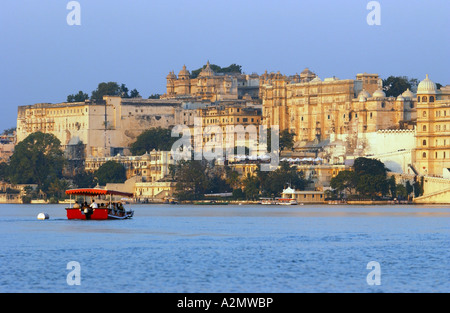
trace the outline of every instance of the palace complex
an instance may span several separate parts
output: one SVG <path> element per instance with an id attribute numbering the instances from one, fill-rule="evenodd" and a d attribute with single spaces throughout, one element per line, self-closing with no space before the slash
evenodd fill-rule
<path id="1" fill-rule="evenodd" d="M 16 135 L 18 143 L 35 131 L 54 134 L 60 141 L 70 159 L 81 158 L 87 170 L 94 170 L 109 158 L 120 158 L 120 162 L 126 165 L 128 177 L 141 176 L 141 184 L 160 182 L 167 175 L 168 167 L 174 161 L 169 152 L 150 152 L 142 157 L 130 156 L 129 147 L 144 130 L 155 127 L 171 128 L 177 125 L 184 125 L 190 128 L 201 125 L 202 131 L 196 140 L 205 145 L 216 137 L 215 130 L 221 130 L 225 136 L 227 130 L 233 130 L 240 126 L 248 129 L 254 125 L 258 129 L 261 124 L 270 129 L 275 125 L 294 134 L 294 148 L 289 151 L 282 151 L 281 155 L 294 158 L 311 157 L 321 160 L 320 171 L 326 168 L 326 175 L 320 175 L 321 185 L 339 172 L 333 166 L 342 170 L 342 166 L 358 156 L 372 157 L 382 160 L 393 172 L 450 180 L 450 86 L 438 88 L 428 76 L 416 87 L 407 90 L 397 97 L 387 97 L 383 89 L 382 79 L 377 74 L 359 73 L 352 79 L 341 79 L 334 77 L 322 79 L 307 68 L 298 74 L 288 76 L 280 73 L 247 74 L 237 73 L 214 73 L 209 62 L 195 78 L 184 66 L 177 76 L 172 70 L 166 78 L 167 86 L 166 92 L 160 99 L 124 98 L 116 96 L 105 96 L 103 101 L 91 101 L 53 104 L 41 103 L 18 107 Z M 232 165 L 241 173 L 254 173 L 255 163 L 246 165 L 241 161 Z M 243 138 L 234 137 L 234 146 L 251 144 L 248 135 Z M 140 185 L 140 195 L 144 195 L 147 190 L 155 190 Z M 310 168 L 307 173 L 320 172 Z"/>

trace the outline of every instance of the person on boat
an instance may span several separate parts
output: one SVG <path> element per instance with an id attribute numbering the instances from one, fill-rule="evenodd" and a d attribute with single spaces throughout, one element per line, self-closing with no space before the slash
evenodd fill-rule
<path id="1" fill-rule="evenodd" d="M 75 209 L 79 209 L 80 207 L 79 203 L 77 202 L 79 201 L 76 201 L 73 207 Z"/>
<path id="2" fill-rule="evenodd" d="M 91 204 L 90 207 L 91 209 L 95 209 L 99 207 L 98 206 L 94 199 L 93 199 Z"/>

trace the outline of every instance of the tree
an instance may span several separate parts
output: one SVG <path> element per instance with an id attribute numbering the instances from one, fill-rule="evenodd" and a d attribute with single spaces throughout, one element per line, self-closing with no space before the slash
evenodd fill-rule
<path id="1" fill-rule="evenodd" d="M 103 101 L 103 96 L 109 95 L 110 96 L 121 96 L 121 95 L 124 91 L 124 84 L 122 84 L 122 88 L 115 82 L 109 82 L 107 83 L 103 82 L 98 85 L 98 86 L 96 90 L 92 91 L 91 100 L 99 101 Z"/>
<path id="2" fill-rule="evenodd" d="M 91 188 L 95 186 L 96 185 L 96 181 L 94 175 L 94 174 L 95 173 L 82 171 L 73 176 L 73 183 L 79 188 Z"/>
<path id="3" fill-rule="evenodd" d="M 410 182 L 409 180 L 407 181 L 406 182 L 406 191 L 408 198 L 413 191 L 414 191 L 414 187 L 413 186 Z"/>
<path id="4" fill-rule="evenodd" d="M 336 176 L 331 179 L 330 184 L 331 187 L 339 192 L 339 193 L 344 191 L 349 194 L 353 194 L 356 187 L 357 181 L 357 177 L 354 171 L 348 170 L 343 170 L 345 171 L 340 171 Z"/>
<path id="5" fill-rule="evenodd" d="M 210 68 L 216 73 L 242 73 L 242 65 L 232 64 L 230 66 L 223 68 L 219 66 L 214 64 L 210 64 Z M 206 64 L 204 66 L 191 72 L 190 78 L 197 78 L 197 77 L 204 68 L 206 68 Z"/>
<path id="6" fill-rule="evenodd" d="M 383 80 L 383 89 L 385 92 L 387 97 L 397 97 L 409 88 L 410 90 L 414 85 L 418 85 L 419 81 L 418 79 L 414 78 L 409 79 L 408 77 L 404 76 L 389 76 L 388 78 Z"/>
<path id="7" fill-rule="evenodd" d="M 135 98 L 140 97 L 140 95 L 138 91 L 136 90 L 138 89 L 135 89 L 131 90 L 130 94 L 130 98 Z"/>
<path id="8" fill-rule="evenodd" d="M 397 186 L 396 181 L 394 176 L 390 176 L 390 178 L 388 180 L 389 189 L 391 194 L 391 197 L 394 198 L 397 196 Z"/>
<path id="9" fill-rule="evenodd" d="M 294 167 L 291 167 L 288 162 L 280 162 L 280 166 L 275 170 L 270 172 L 265 172 L 258 170 L 256 172 L 259 182 L 261 193 L 265 196 L 281 196 L 282 191 L 288 186 L 292 188 L 302 190 L 306 187 L 307 181 L 304 177 L 303 172 L 299 171 Z"/>
<path id="10" fill-rule="evenodd" d="M 67 96 L 67 102 L 83 102 L 88 99 L 89 99 L 89 95 L 88 94 L 83 92 L 84 91 L 80 91 L 76 94 L 72 94 Z"/>
<path id="11" fill-rule="evenodd" d="M 336 177 L 332 178 L 330 184 L 332 188 L 339 192 L 345 191 L 352 196 L 354 190 L 357 195 L 366 198 L 370 198 L 372 199 L 389 194 L 390 186 L 395 183 L 395 178 L 393 182 L 387 179 L 387 170 L 382 162 L 378 160 L 361 157 L 355 160 L 353 167 L 353 171 L 341 171 Z M 393 194 L 396 194 L 395 186 L 390 189 Z"/>
<path id="12" fill-rule="evenodd" d="M 97 178 L 98 184 L 103 186 L 109 183 L 122 183 L 126 181 L 126 170 L 123 165 L 117 162 L 113 161 L 108 161 L 101 165 L 95 173 L 95 177 Z"/>
<path id="13" fill-rule="evenodd" d="M 396 189 L 396 196 L 399 200 L 403 200 L 408 198 L 408 195 L 406 187 L 402 184 L 397 184 Z"/>
<path id="14" fill-rule="evenodd" d="M 131 144 L 130 148 L 132 155 L 142 155 L 148 151 L 157 150 L 167 151 L 171 150 L 173 144 L 179 138 L 175 137 L 171 137 L 171 129 L 164 129 L 160 127 L 156 127 L 145 131 L 138 136 L 135 142 Z"/>
<path id="15" fill-rule="evenodd" d="M 13 128 L 6 129 L 3 131 L 3 135 L 13 135 L 16 130 L 16 127 L 11 127 Z"/>
<path id="16" fill-rule="evenodd" d="M 194 160 L 180 160 L 174 165 L 170 169 L 172 176 L 176 182 L 176 190 L 175 195 L 180 200 L 197 200 L 203 198 L 208 186 L 207 167 L 206 161 Z"/>
<path id="17" fill-rule="evenodd" d="M 293 148 L 294 144 L 294 139 L 295 133 L 292 133 L 287 129 L 284 130 L 280 132 L 279 144 L 280 150 L 289 149 L 289 150 Z"/>
<path id="18" fill-rule="evenodd" d="M 19 184 L 38 184 L 39 189 L 43 187 L 53 180 L 62 178 L 62 172 L 65 161 L 59 139 L 53 135 L 40 132 L 36 132 L 31 134 L 22 141 L 16 145 L 14 153 L 11 157 L 10 165 L 8 169 L 9 178 L 12 183 Z"/>
<path id="19" fill-rule="evenodd" d="M 128 94 L 129 89 L 127 88 L 125 84 L 121 84 L 119 92 L 119 95 L 123 98 L 130 98 L 130 96 Z"/>
<path id="20" fill-rule="evenodd" d="M 260 186 L 258 178 L 249 174 L 247 174 L 247 175 L 243 181 L 243 186 L 245 198 L 248 200 L 256 200 L 258 197 L 260 190 Z"/>
<path id="21" fill-rule="evenodd" d="M 361 175 L 367 174 L 374 175 L 374 176 L 381 175 L 385 177 L 387 173 L 387 170 L 385 166 L 381 161 L 374 159 L 362 157 L 358 157 L 360 158 L 355 159 L 353 166 L 355 172 L 358 176 Z"/>
<path id="22" fill-rule="evenodd" d="M 148 99 L 160 99 L 161 94 L 153 94 L 149 96 Z"/>

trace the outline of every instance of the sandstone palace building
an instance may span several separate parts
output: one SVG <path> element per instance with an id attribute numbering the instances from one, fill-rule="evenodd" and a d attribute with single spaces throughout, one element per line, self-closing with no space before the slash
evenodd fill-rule
<path id="1" fill-rule="evenodd" d="M 300 74 L 286 75 L 279 73 L 248 74 L 236 73 L 215 73 L 208 62 L 195 78 L 184 65 L 177 75 L 172 71 L 166 76 L 166 92 L 160 99 L 122 98 L 115 96 L 105 96 L 103 101 L 95 102 L 89 100 L 75 103 L 41 103 L 19 107 L 17 122 L 17 143 L 35 131 L 53 133 L 60 141 L 68 155 L 81 148 L 84 158 L 105 158 L 118 155 L 129 155 L 129 147 L 144 130 L 154 127 L 170 128 L 176 125 L 194 126 L 194 120 L 200 120 L 202 127 L 217 126 L 224 131 L 228 126 L 245 125 L 264 125 L 270 128 L 275 125 L 294 134 L 296 153 L 311 152 L 316 144 L 315 154 L 331 164 L 343 164 L 345 158 L 359 156 L 373 156 L 385 162 L 393 161 L 389 166 L 405 173 L 435 176 L 450 178 L 450 86 L 437 88 L 428 76 L 415 88 L 408 89 L 397 97 L 387 97 L 383 89 L 382 79 L 376 74 L 361 73 L 350 79 L 331 77 L 322 79 L 306 67 Z M 201 141 L 206 143 L 215 136 L 210 134 Z"/>
<path id="2" fill-rule="evenodd" d="M 211 68 L 209 61 L 196 78 L 191 78 L 191 74 L 184 65 L 177 77 L 172 70 L 166 78 L 167 82 L 167 93 L 161 97 L 168 99 L 201 100 L 205 100 L 213 102 L 225 100 L 250 99 L 258 98 L 259 88 L 259 76 L 256 74 L 247 75 L 239 73 L 231 73 L 227 74 L 219 73 L 215 73 Z"/>
<path id="3" fill-rule="evenodd" d="M 300 75 L 286 76 L 279 73 L 263 74 L 260 78 L 260 92 L 263 103 L 263 123 L 269 127 L 278 124 L 281 130 L 287 129 L 294 134 L 296 139 L 300 144 L 315 140 L 329 139 L 331 135 L 345 135 L 369 133 L 384 129 L 407 127 L 416 117 L 415 96 L 409 90 L 400 98 L 387 98 L 382 89 L 382 83 L 377 74 L 358 74 L 356 79 L 340 79 L 333 77 L 322 80 L 307 68 Z"/>

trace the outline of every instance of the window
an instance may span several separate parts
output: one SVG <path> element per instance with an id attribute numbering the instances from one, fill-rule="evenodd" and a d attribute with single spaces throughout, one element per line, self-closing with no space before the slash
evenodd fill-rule
<path id="1" fill-rule="evenodd" d="M 427 97 L 426 96 L 422 96 L 422 102 L 427 102 Z"/>
<path id="2" fill-rule="evenodd" d="M 420 102 L 420 96 L 418 96 L 417 101 Z"/>
<path id="3" fill-rule="evenodd" d="M 426 146 L 427 143 L 426 140 L 423 140 L 422 145 L 425 146 Z"/>
<path id="4" fill-rule="evenodd" d="M 426 131 L 427 129 L 426 125 L 423 125 L 423 131 Z"/>
<path id="5" fill-rule="evenodd" d="M 430 102 L 434 102 L 434 96 L 430 96 Z"/>
<path id="6" fill-rule="evenodd" d="M 426 152 L 424 152 L 423 151 L 422 158 L 426 158 Z"/>
<path id="7" fill-rule="evenodd" d="M 422 116 L 425 117 L 427 116 L 426 111 L 423 111 Z"/>

